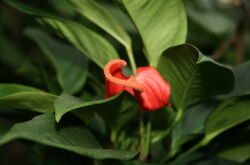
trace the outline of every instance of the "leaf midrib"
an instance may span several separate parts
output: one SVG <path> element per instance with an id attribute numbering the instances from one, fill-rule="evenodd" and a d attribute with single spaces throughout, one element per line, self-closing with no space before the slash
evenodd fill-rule
<path id="1" fill-rule="evenodd" d="M 184 90 L 183 94 L 181 98 L 180 105 L 178 109 L 181 110 L 185 109 L 184 108 L 184 105 L 185 99 L 189 91 L 190 86 L 191 88 L 192 82 L 193 81 L 198 70 L 198 67 L 196 67 L 194 71 L 191 76 L 191 77 L 188 82 L 186 88 Z"/>

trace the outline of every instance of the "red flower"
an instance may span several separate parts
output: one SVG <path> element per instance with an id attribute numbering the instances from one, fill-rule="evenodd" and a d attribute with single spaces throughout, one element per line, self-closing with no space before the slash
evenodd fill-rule
<path id="1" fill-rule="evenodd" d="M 132 76 L 127 77 L 123 74 L 122 70 L 122 66 L 126 66 L 128 64 L 123 60 L 116 59 L 111 61 L 106 65 L 104 69 L 105 79 L 105 99 L 113 96 L 120 92 L 125 90 L 131 94 L 136 97 L 139 103 L 141 110 L 145 112 L 152 111 L 159 109 L 169 104 L 170 89 L 170 85 L 166 82 L 155 68 L 151 66 L 137 68 L 136 77 Z"/>

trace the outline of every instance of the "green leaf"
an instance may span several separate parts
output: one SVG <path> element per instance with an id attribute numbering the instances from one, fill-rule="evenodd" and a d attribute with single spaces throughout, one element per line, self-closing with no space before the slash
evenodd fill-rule
<path id="1" fill-rule="evenodd" d="M 215 108 L 218 104 L 219 103 L 214 100 L 210 100 L 210 101 L 205 102 L 192 106 L 185 111 L 183 116 L 179 122 L 178 122 L 173 131 L 172 136 L 172 146 L 175 147 L 179 147 L 177 146 L 182 145 L 183 142 L 188 142 L 188 141 L 193 139 L 194 138 L 199 134 L 201 134 L 204 128 L 204 123 L 208 115 L 211 111 L 211 110 Z"/>
<path id="2" fill-rule="evenodd" d="M 19 48 L 14 45 L 14 43 L 8 40 L 4 35 L 0 33 L 0 67 L 1 71 L 0 76 L 2 80 L 3 80 L 12 76 L 13 73 L 15 77 L 20 77 L 33 84 L 37 84 L 41 83 L 41 78 L 37 75 L 39 74 L 38 67 L 34 64 L 32 63 L 34 62 L 30 56 L 26 56 Z"/>
<path id="3" fill-rule="evenodd" d="M 223 132 L 241 123 L 250 119 L 250 113 L 249 109 L 250 105 L 250 95 L 245 95 L 243 96 L 235 97 L 227 100 L 225 101 L 220 105 L 213 111 L 210 113 L 205 122 L 205 132 L 207 135 L 216 136 L 222 132 Z"/>
<path id="4" fill-rule="evenodd" d="M 180 44 L 185 42 L 187 31 L 187 23 L 186 16 L 182 0 L 159 0 L 155 1 L 149 0 L 116 0 L 121 4 L 129 15 L 133 22 L 137 28 L 142 38 L 144 45 L 144 51 L 149 62 L 151 66 L 157 66 L 160 57 L 164 50 L 172 46 Z"/>
<path id="5" fill-rule="evenodd" d="M 0 84 L 0 105 L 3 106 L 10 107 L 14 108 L 27 109 L 39 112 L 45 113 L 54 111 L 53 103 L 57 96 L 50 94 L 34 88 L 28 87 L 22 85 L 12 84 Z"/>
<path id="6" fill-rule="evenodd" d="M 51 13 L 47 11 L 41 10 L 43 9 L 36 8 L 32 6 L 30 6 L 16 0 L 3 0 L 4 2 L 13 7 L 23 12 L 31 15 L 42 16 L 50 17 L 55 18 L 62 19 L 62 18 Z"/>
<path id="7" fill-rule="evenodd" d="M 41 22 L 52 27 L 55 30 L 60 33 L 68 40 L 77 48 L 97 64 L 102 68 L 104 67 L 107 62 L 114 59 L 118 59 L 119 57 L 116 51 L 112 45 L 105 39 L 96 33 L 85 27 L 77 23 L 69 21 L 59 20 L 47 18 L 38 19 L 41 21 Z"/>
<path id="8" fill-rule="evenodd" d="M 12 68 L 17 69 L 15 68 L 21 67 L 21 65 L 25 63 L 27 59 L 25 59 L 25 58 L 20 50 L 8 40 L 4 36 L 4 35 L 0 33 L 0 51 L 1 57 L 0 55 L 1 60 L 1 64 L 5 64 Z M 13 60 L 14 59 L 16 60 Z"/>
<path id="9" fill-rule="evenodd" d="M 110 98 L 101 100 L 84 102 L 78 98 L 71 96 L 67 95 L 63 95 L 60 97 L 55 101 L 55 105 L 56 113 L 55 112 L 56 121 L 61 121 L 59 120 L 63 117 L 62 116 L 71 111 L 81 117 L 83 114 L 84 116 L 89 112 L 97 112 L 107 123 L 110 127 L 116 130 L 118 130 L 125 125 L 129 121 L 138 113 L 137 106 L 134 106 L 134 101 L 133 103 L 134 98 L 131 98 L 131 96 L 125 92 L 118 95 L 116 95 Z M 87 119 L 83 121 L 88 121 L 88 118 L 84 118 Z M 69 100 L 70 101 L 65 101 L 65 100 Z"/>
<path id="10" fill-rule="evenodd" d="M 90 131 L 86 127 L 76 126 L 68 126 L 60 127 L 55 123 L 54 116 L 52 113 L 42 115 L 38 116 L 29 121 L 21 123 L 15 124 L 7 133 L 0 137 L 0 144 L 4 144 L 10 141 L 18 138 L 25 139 L 37 142 L 42 144 L 51 146 L 63 149 L 77 153 L 86 156 L 97 159 L 104 159 L 111 158 L 125 160 L 131 159 L 138 153 L 116 150 L 102 149 L 100 145 L 96 139 Z"/>
<path id="11" fill-rule="evenodd" d="M 45 24 L 49 25 L 62 35 L 68 40 L 78 49 L 92 60 L 102 68 L 103 68 L 106 63 L 113 59 L 118 59 L 119 57 L 117 52 L 111 44 L 104 38 L 100 35 L 84 26 L 80 24 L 63 18 L 50 13 L 19 2 L 17 1 L 9 0 L 11 1 L 5 0 L 5 2 L 14 7 L 26 13 L 42 17 L 45 17 L 38 20 Z"/>
<path id="12" fill-rule="evenodd" d="M 87 60 L 82 53 L 73 48 L 72 47 L 60 42 L 53 39 L 48 35 L 42 31 L 37 29 L 31 28 L 27 29 L 26 28 L 25 34 L 35 41 L 39 46 L 47 57 L 49 58 L 55 69 L 57 73 L 57 79 L 61 87 L 63 88 L 64 92 L 72 94 L 76 93 L 81 89 L 84 84 L 86 80 L 87 74 L 87 67 L 88 65 Z"/>
<path id="13" fill-rule="evenodd" d="M 175 107 L 183 110 L 190 105 L 212 97 L 221 94 L 228 93 L 233 90 L 234 82 L 234 77 L 232 71 L 227 67 L 218 63 L 211 59 L 203 55 L 194 47 L 190 45 L 179 45 L 166 50 L 160 60 L 158 67 L 159 71 L 166 81 L 170 83 L 171 89 L 171 100 Z"/>
<path id="14" fill-rule="evenodd" d="M 245 94 L 249 94 L 250 92 L 250 71 L 249 73 L 250 65 L 250 61 L 249 61 L 237 66 L 233 69 L 235 77 L 235 85 L 234 89 L 230 94 L 226 95 L 226 97 L 230 97 L 237 96 Z"/>
<path id="15" fill-rule="evenodd" d="M 12 124 L 9 122 L 5 120 L 0 118 L 0 137 L 4 134 L 11 128 Z"/>
<path id="16" fill-rule="evenodd" d="M 224 136 L 220 138 L 220 141 L 218 141 L 218 145 L 217 148 L 220 148 L 216 151 L 216 155 L 221 158 L 234 161 L 243 163 L 243 162 L 247 161 L 250 157 L 250 141 L 249 143 L 250 136 L 250 132 L 248 126 L 248 124 L 245 128 L 239 127 L 241 128 L 237 128 L 237 127 L 232 131 L 226 134 L 224 134 Z"/>
<path id="17" fill-rule="evenodd" d="M 131 21 L 129 17 L 128 18 L 127 14 L 122 11 L 122 10 L 112 3 L 104 2 L 100 2 L 101 6 L 113 16 L 122 26 L 126 31 L 132 34 L 136 34 L 137 32 L 137 31 L 134 25 Z"/>
<path id="18" fill-rule="evenodd" d="M 130 48 L 131 46 L 131 40 L 127 33 L 125 31 L 117 21 L 107 12 L 106 12 L 104 8 L 103 8 L 99 5 L 93 0 L 68 0 L 76 9 L 79 13 L 87 18 L 103 29 L 108 33 L 111 35 L 127 48 Z"/>
<path id="19" fill-rule="evenodd" d="M 231 18 L 226 16 L 225 13 L 217 11 L 214 9 L 210 7 L 206 8 L 205 5 L 202 7 L 198 8 L 190 3 L 186 3 L 188 4 L 186 8 L 187 8 L 187 13 L 190 19 L 192 20 L 203 28 L 212 33 L 217 35 L 221 35 L 229 33 L 233 33 L 233 31 L 235 28 L 235 23 Z M 211 1 L 207 2 L 210 3 L 214 3 Z M 212 6 L 212 4 L 209 5 Z"/>
<path id="20" fill-rule="evenodd" d="M 125 165 L 165 165 L 162 163 L 146 163 L 135 161 L 123 161 L 122 164 Z"/>
<path id="21" fill-rule="evenodd" d="M 150 121 L 152 126 L 151 135 L 152 140 L 150 140 L 154 143 L 159 140 L 166 136 L 163 136 L 170 131 L 172 123 L 173 123 L 175 116 L 175 111 L 170 107 L 165 107 L 161 109 L 153 112 L 150 112 Z"/>
<path id="22" fill-rule="evenodd" d="M 71 17 L 75 15 L 76 13 L 76 12 L 72 6 L 66 1 L 68 0 L 60 0 L 60 2 L 59 4 L 57 0 L 48 0 L 49 6 L 53 8 L 56 12 L 57 10 L 57 13 L 61 13 L 65 16 L 67 16 Z"/>
<path id="23" fill-rule="evenodd" d="M 78 106 L 84 104 L 84 101 L 76 97 L 69 95 L 65 93 L 64 93 L 56 99 L 54 103 L 55 109 L 55 118 L 58 123 L 61 120 L 62 116 L 68 112 L 69 112 L 74 109 L 78 109 Z M 93 112 L 91 111 L 84 111 L 76 112 L 78 111 L 73 111 L 74 114 L 84 121 L 84 122 L 89 123 L 93 116 Z"/>

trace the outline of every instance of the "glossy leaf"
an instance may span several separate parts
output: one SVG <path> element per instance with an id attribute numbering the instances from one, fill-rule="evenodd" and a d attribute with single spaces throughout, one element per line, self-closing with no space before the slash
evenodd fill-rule
<path id="1" fill-rule="evenodd" d="M 88 62 L 87 60 L 82 53 L 78 51 L 72 47 L 60 42 L 53 39 L 47 34 L 37 29 L 27 29 L 25 32 L 26 36 L 27 35 L 31 38 L 37 43 L 44 53 L 46 55 L 53 65 L 57 73 L 57 79 L 64 92 L 68 93 L 73 94 L 79 91 L 85 83 L 87 75 L 87 70 Z"/>
<path id="2" fill-rule="evenodd" d="M 75 8 L 79 13 L 87 18 L 103 29 L 108 33 L 111 35 L 126 47 L 129 48 L 131 47 L 131 40 L 127 33 L 125 31 L 115 19 L 103 8 L 97 3 L 93 0 L 68 0 Z"/>
<path id="3" fill-rule="evenodd" d="M 220 64 L 209 58 L 203 55 L 194 47 L 190 45 L 181 45 L 179 46 L 173 47 L 165 51 L 163 56 L 161 58 L 158 67 L 159 71 L 166 81 L 170 83 L 171 89 L 171 100 L 175 107 L 179 109 L 184 109 L 188 106 L 201 101 L 212 97 L 221 94 L 228 93 L 233 90 L 234 82 L 234 77 L 231 69 L 225 66 Z"/>
<path id="4" fill-rule="evenodd" d="M 182 0 L 159 0 L 155 1 L 149 0 L 116 0 L 120 3 L 129 15 L 133 22 L 137 28 L 140 34 L 144 44 L 144 51 L 149 62 L 151 66 L 157 66 L 160 57 L 164 50 L 172 46 L 184 43 L 186 38 L 187 28 L 187 24 L 185 11 Z"/>
<path id="5" fill-rule="evenodd" d="M 117 59 L 119 58 L 117 53 L 113 46 L 105 39 L 96 33 L 85 27 L 80 24 L 74 22 L 68 21 L 59 20 L 47 18 L 43 18 L 39 20 L 45 24 L 51 26 L 52 28 L 60 33 L 68 40 L 77 48 L 97 64 L 102 68 L 104 67 L 106 63 L 113 59 Z"/>
<path id="6" fill-rule="evenodd" d="M 38 20 L 43 23 L 49 25 L 57 31 L 62 35 L 68 40 L 78 49 L 92 60 L 101 67 L 105 67 L 104 66 L 108 61 L 119 58 L 119 57 L 116 51 L 112 45 L 104 38 L 95 32 L 82 25 L 75 22 L 71 21 L 50 13 L 46 11 L 30 6 L 27 5 L 17 1 L 9 0 L 11 1 L 5 0 L 5 2 L 14 7 L 26 13 L 42 17 L 45 17 L 41 19 Z"/>
<path id="7" fill-rule="evenodd" d="M 127 160 L 132 158 L 138 153 L 129 152 L 125 151 L 117 150 L 102 149 L 102 148 L 96 139 L 90 131 L 86 127 L 76 126 L 70 126 L 60 127 L 55 123 L 54 116 L 52 113 L 42 115 L 38 116 L 29 121 L 21 123 L 16 124 L 5 134 L 0 137 L 0 144 L 4 144 L 10 141 L 18 138 L 25 139 L 37 142 L 42 144 L 59 148 L 74 152 L 82 155 L 97 159 L 103 159 L 112 158 L 116 159 Z"/>
<path id="8" fill-rule="evenodd" d="M 220 105 L 212 112 L 211 112 L 206 120 L 205 125 L 205 133 L 208 135 L 213 135 L 215 136 L 222 132 L 227 130 L 241 123 L 250 119 L 250 113 L 249 109 L 250 105 L 250 95 L 245 95 L 243 96 L 235 97 L 227 100 L 225 101 Z"/>
<path id="9" fill-rule="evenodd" d="M 21 85 L 13 84 L 0 84 L 0 105 L 3 106 L 10 107 L 14 108 L 27 109 L 39 112 L 45 113 L 54 111 L 53 103 L 57 96 L 50 94 L 34 88 Z"/>

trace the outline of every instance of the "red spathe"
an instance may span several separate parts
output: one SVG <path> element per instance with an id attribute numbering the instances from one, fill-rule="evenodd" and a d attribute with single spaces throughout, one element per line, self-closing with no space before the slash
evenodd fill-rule
<path id="1" fill-rule="evenodd" d="M 125 66 L 126 62 L 122 60 L 113 60 L 105 66 L 104 72 L 105 74 L 105 99 L 113 96 L 120 92 L 125 90 L 131 94 L 136 97 L 139 103 L 141 110 L 145 112 L 154 111 L 159 109 L 165 106 L 169 105 L 170 89 L 170 85 L 166 82 L 155 68 L 151 66 L 141 67 L 137 68 L 136 77 L 132 76 L 127 77 L 123 74 L 122 69 L 122 65 Z"/>

